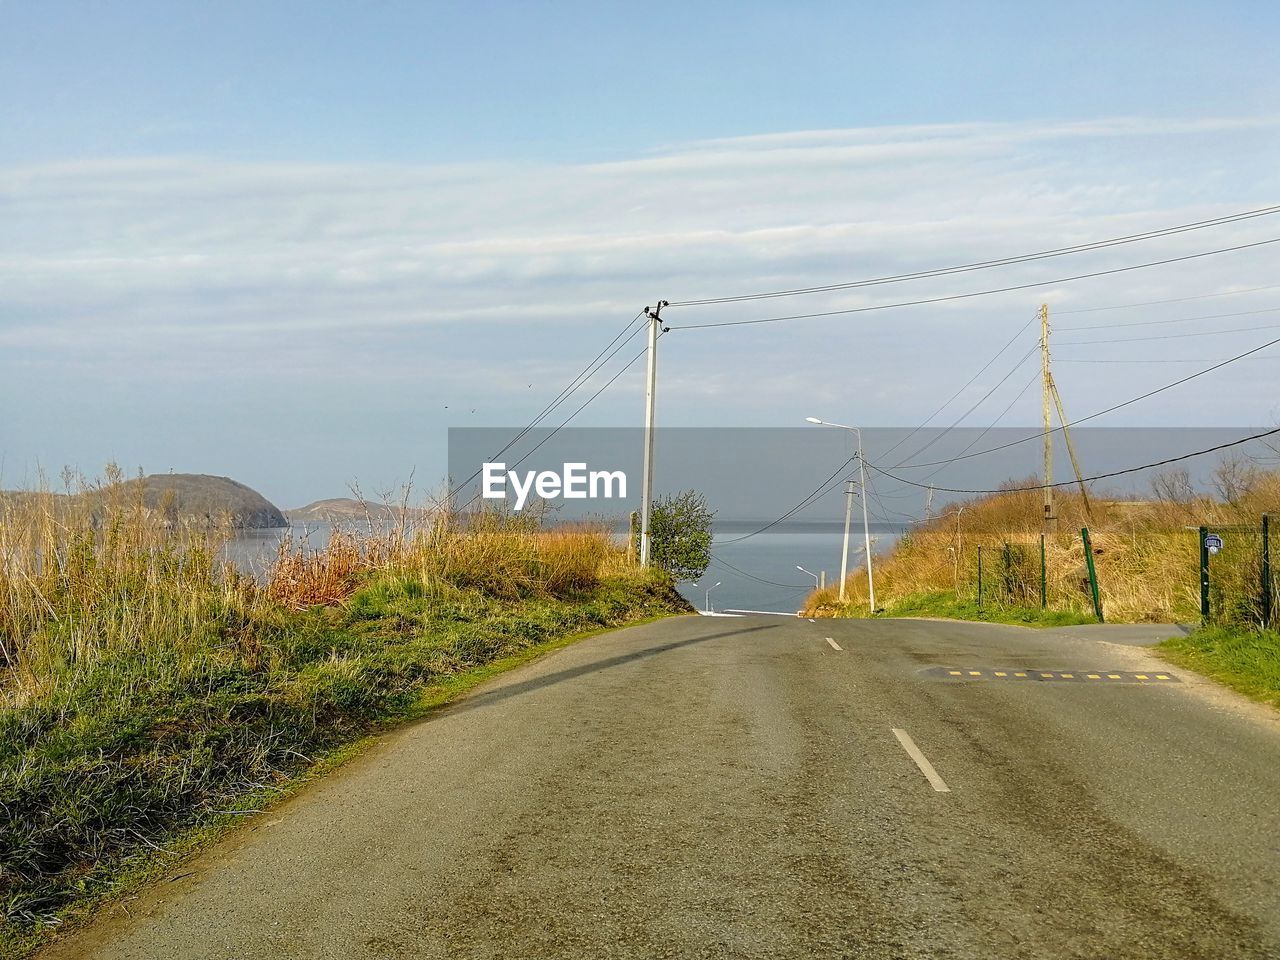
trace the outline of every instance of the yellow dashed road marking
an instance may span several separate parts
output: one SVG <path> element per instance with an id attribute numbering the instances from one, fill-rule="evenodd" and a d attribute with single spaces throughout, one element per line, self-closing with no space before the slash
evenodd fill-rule
<path id="1" fill-rule="evenodd" d="M 1100 672 L 1054 671 L 1018 671 L 985 669 L 953 669 L 942 665 L 922 672 L 938 677 L 958 678 L 966 680 L 978 678 L 985 679 L 1007 679 L 1014 678 L 1050 681 L 1073 681 L 1079 679 L 1097 680 L 1106 679 L 1125 682 L 1148 682 L 1161 681 L 1171 683 L 1180 682 L 1177 676 L 1165 673 L 1155 674 L 1123 672 L 1106 673 Z"/>

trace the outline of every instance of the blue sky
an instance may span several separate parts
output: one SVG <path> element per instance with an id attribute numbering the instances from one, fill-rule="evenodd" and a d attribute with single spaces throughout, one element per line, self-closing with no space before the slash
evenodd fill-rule
<path id="1" fill-rule="evenodd" d="M 447 427 L 522 425 L 646 302 L 845 280 L 1087 241 L 1265 205 L 1279 197 L 1277 12 L 1272 4 L 802 4 L 0 3 L 0 452 L 5 486 L 69 464 L 95 474 L 103 463 L 232 474 L 286 506 L 343 492 L 351 480 L 377 490 L 409 475 L 428 488 L 442 476 Z M 1266 339 L 1267 313 L 1193 322 L 1194 315 L 1246 314 L 1280 305 L 1280 290 L 1240 293 L 1276 280 L 1274 247 L 1014 296 L 736 333 L 674 335 L 663 342 L 664 422 L 687 425 L 788 425 L 811 413 L 889 427 L 917 423 L 970 377 L 1045 299 L 1062 311 L 1184 296 L 1228 297 L 1096 315 L 1127 323 L 1188 318 L 1186 331 L 1220 336 L 1076 348 L 1076 360 L 1160 359 L 1162 363 L 1063 365 L 1058 377 L 1071 412 L 1081 414 L 1192 370 L 1182 361 L 1223 358 Z M 1229 380 L 1126 412 L 1124 423 L 1271 424 L 1277 416 L 1272 365 L 1239 363 Z M 1280 235 L 1277 218 L 1000 274 L 1001 285 L 1055 277 Z M 583 423 L 633 425 L 640 413 L 635 369 L 583 414 Z M 1017 398 L 998 392 L 966 422 L 982 426 Z M 958 414 L 1004 375 L 1000 361 L 957 405 Z M 1029 393 L 1003 423 L 1034 423 L 1038 405 Z M 925 296 L 980 288 L 974 279 L 911 289 Z M 804 299 L 805 310 L 871 303 L 848 296 Z"/>
<path id="2" fill-rule="evenodd" d="M 1118 116 L 1250 115 L 1273 108 L 1278 98 L 1273 40 L 1280 21 L 1274 4 L 1098 3 L 1046 4 L 982 3 L 365 3 L 281 2 L 153 3 L 56 2 L 0 4 L 5 29 L 0 44 L 4 160 L 19 162 L 179 153 L 247 159 L 446 163 L 520 158 L 609 159 L 649 147 L 691 140 L 797 130 L 966 121 Z"/>

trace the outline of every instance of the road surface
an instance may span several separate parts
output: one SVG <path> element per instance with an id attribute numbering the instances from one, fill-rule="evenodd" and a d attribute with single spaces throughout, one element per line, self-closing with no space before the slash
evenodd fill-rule
<path id="1" fill-rule="evenodd" d="M 140 958 L 659 958 L 1193 958 L 1280 957 L 1280 732 L 1274 715 L 1155 660 L 1141 644 L 1150 628 L 1072 628 L 1050 631 L 946 622 L 684 617 L 599 636 L 506 675 L 424 722 L 386 737 L 366 755 L 245 828 L 165 881 L 56 945 L 44 957 Z"/>

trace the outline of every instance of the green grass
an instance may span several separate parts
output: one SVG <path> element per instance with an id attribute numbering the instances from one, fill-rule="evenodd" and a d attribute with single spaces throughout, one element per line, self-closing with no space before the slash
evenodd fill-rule
<path id="1" fill-rule="evenodd" d="M 1205 627 L 1192 633 L 1163 641 L 1157 649 L 1169 661 L 1207 676 L 1251 698 L 1274 707 L 1280 707 L 1280 631 L 1232 627 Z"/>
<path id="2" fill-rule="evenodd" d="M 501 599 L 479 589 L 424 583 L 411 576 L 376 573 L 345 604 L 293 613 L 282 608 L 252 621 L 232 623 L 198 642 L 139 652 L 126 649 L 62 672 L 42 694 L 0 712 L 0 897 L 5 919 L 0 926 L 0 957 L 22 956 L 48 937 L 51 924 L 82 917 L 92 905 L 172 868 L 179 857 L 244 819 L 238 812 L 258 810 L 348 757 L 369 734 L 421 715 L 492 675 L 586 634 L 685 610 L 668 581 L 634 575 L 605 578 L 597 586 L 556 596 L 543 594 Z"/>
<path id="3" fill-rule="evenodd" d="M 911 596 L 895 602 L 876 616 L 885 617 L 932 617 L 972 621 L 1001 623 L 1035 627 L 1054 627 L 1097 622 L 1094 617 L 1071 610 L 1060 610 L 999 604 L 988 602 L 979 607 L 974 600 L 958 598 L 953 594 L 935 592 Z"/>

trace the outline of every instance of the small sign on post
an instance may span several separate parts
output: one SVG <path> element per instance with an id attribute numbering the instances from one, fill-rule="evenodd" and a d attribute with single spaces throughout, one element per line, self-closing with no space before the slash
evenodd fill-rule
<path id="1" fill-rule="evenodd" d="M 1215 555 L 1220 552 L 1224 545 L 1223 540 L 1218 534 L 1207 534 L 1204 539 L 1204 545 L 1208 552 Z"/>

